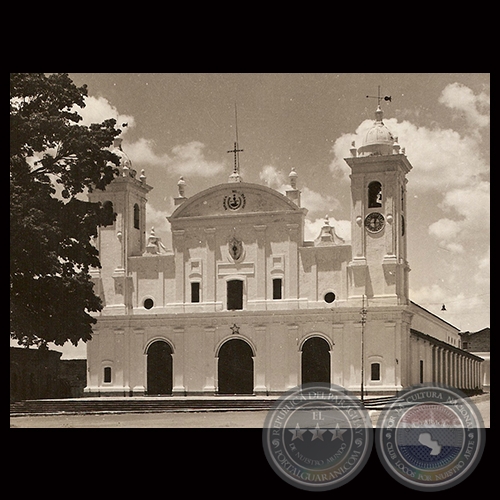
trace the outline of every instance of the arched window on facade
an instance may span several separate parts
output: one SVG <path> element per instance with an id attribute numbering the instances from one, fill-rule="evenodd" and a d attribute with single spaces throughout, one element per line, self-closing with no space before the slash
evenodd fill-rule
<path id="1" fill-rule="evenodd" d="M 381 366 L 380 363 L 376 362 L 375 363 L 371 363 L 371 380 L 374 381 L 380 381 L 381 379 L 381 369 L 380 371 Z"/>
<path id="2" fill-rule="evenodd" d="M 114 209 L 113 204 L 112 202 L 108 200 L 109 201 L 105 201 L 102 206 L 104 210 L 107 214 L 114 214 Z M 113 221 L 113 223 L 111 225 L 115 223 Z"/>
<path id="3" fill-rule="evenodd" d="M 107 366 L 105 366 L 103 372 L 103 382 L 106 383 L 111 383 L 112 379 L 112 371 L 111 367 Z"/>
<path id="4" fill-rule="evenodd" d="M 377 181 L 372 181 L 368 186 L 368 208 L 377 208 L 382 206 L 382 187 L 381 183 Z"/>

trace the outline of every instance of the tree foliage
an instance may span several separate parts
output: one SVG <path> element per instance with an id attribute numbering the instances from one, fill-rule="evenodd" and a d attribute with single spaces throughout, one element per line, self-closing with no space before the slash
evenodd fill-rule
<path id="1" fill-rule="evenodd" d="M 95 295 L 89 271 L 91 267 L 100 267 L 97 249 L 92 245 L 92 237 L 97 236 L 97 226 L 111 224 L 116 216 L 105 205 L 84 201 L 83 194 L 96 188 L 103 189 L 113 180 L 119 160 L 108 148 L 120 131 L 112 119 L 88 126 L 79 125 L 81 118 L 76 110 L 85 106 L 87 86 L 77 87 L 66 74 L 10 74 L 10 281 L 11 337 L 23 345 L 45 346 L 49 341 L 61 346 L 68 340 L 75 344 L 91 339 L 92 325 L 97 320 L 88 313 L 101 311 L 102 301 Z"/>

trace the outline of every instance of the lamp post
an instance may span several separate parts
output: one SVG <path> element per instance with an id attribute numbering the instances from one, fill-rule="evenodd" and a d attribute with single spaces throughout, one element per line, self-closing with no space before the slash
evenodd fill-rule
<path id="1" fill-rule="evenodd" d="M 367 311 L 365 307 L 365 296 L 363 293 L 362 302 L 362 308 L 360 312 L 361 318 L 361 401 L 364 402 L 364 333 L 366 321 Z"/>

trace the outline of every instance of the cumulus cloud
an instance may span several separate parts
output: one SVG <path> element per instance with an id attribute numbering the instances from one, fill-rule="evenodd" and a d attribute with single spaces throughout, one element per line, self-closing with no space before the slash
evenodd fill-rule
<path id="1" fill-rule="evenodd" d="M 410 299 L 464 331 L 469 329 L 478 322 L 470 319 L 479 317 L 479 324 L 489 324 L 489 293 L 486 292 L 475 295 L 465 292 L 454 293 L 446 287 L 435 283 L 434 284 L 410 291 Z M 446 311 L 440 310 L 444 303 Z"/>
<path id="2" fill-rule="evenodd" d="M 469 223 L 470 228 L 476 227 L 478 224 L 482 226 L 484 222 L 488 222 L 490 213 L 490 182 L 482 181 L 465 187 L 454 189 L 447 192 L 444 197 L 441 207 L 446 210 L 453 210 L 464 217 Z"/>
<path id="3" fill-rule="evenodd" d="M 468 185 L 472 181 L 488 174 L 489 168 L 482 151 L 482 146 L 476 136 L 470 135 L 461 136 L 456 130 L 434 127 L 418 126 L 406 120 L 400 122 L 395 118 L 384 119 L 384 123 L 399 141 L 414 168 L 410 174 L 413 189 L 422 190 L 439 190 Z M 334 157 L 330 165 L 331 172 L 338 179 L 343 179 L 347 180 L 351 170 L 343 159 L 350 155 L 349 151 L 352 141 L 356 141 L 356 147 L 361 147 L 366 132 L 373 124 L 373 120 L 365 120 L 354 133 L 344 134 L 335 141 L 331 151 Z"/>
<path id="4" fill-rule="evenodd" d="M 412 289 L 410 293 L 410 299 L 415 302 L 422 305 L 441 305 L 448 299 L 450 299 L 450 292 L 436 283 L 433 284 L 424 286 L 417 289 Z"/>
<path id="5" fill-rule="evenodd" d="M 181 175 L 194 176 L 198 176 L 207 178 L 220 173 L 226 169 L 225 163 L 215 161 L 211 161 L 205 158 L 204 151 L 205 145 L 198 141 L 191 141 L 190 143 L 175 146 L 172 150 L 172 155 L 167 163 L 167 167 L 170 171 Z"/>
<path id="6" fill-rule="evenodd" d="M 490 252 L 489 247 L 484 255 L 478 258 L 477 272 L 474 275 L 474 280 L 477 285 L 485 287 L 488 287 L 490 283 Z"/>
<path id="7" fill-rule="evenodd" d="M 479 244 L 489 244 L 490 212 L 490 187 L 488 182 L 484 181 L 467 187 L 454 189 L 446 193 L 439 207 L 446 212 L 450 212 L 450 218 L 444 218 L 440 219 L 429 226 L 429 234 L 439 240 L 441 246 L 455 253 L 464 253 L 465 247 L 474 248 Z"/>
<path id="8" fill-rule="evenodd" d="M 130 142 L 124 142 L 122 146 L 134 165 L 139 168 L 146 165 L 165 168 L 170 174 L 183 175 L 192 177 L 196 176 L 206 178 L 218 174 L 227 168 L 224 163 L 208 160 L 205 156 L 204 151 L 205 145 L 198 141 L 192 141 L 185 144 L 176 145 L 172 149 L 170 154 L 166 153 L 159 154 L 155 151 L 156 147 L 155 142 L 146 138 L 141 138 L 136 141 Z"/>
<path id="9" fill-rule="evenodd" d="M 435 222 L 429 226 L 429 234 L 439 240 L 439 245 L 443 248 L 454 253 L 464 253 L 464 246 L 455 240 L 462 230 L 462 225 L 457 221 L 446 218 L 442 218 Z"/>
<path id="10" fill-rule="evenodd" d="M 198 141 L 192 141 L 174 146 L 170 154 L 166 153 L 158 154 L 155 150 L 156 145 L 152 140 L 140 137 L 137 141 L 123 142 L 123 148 L 135 166 L 140 167 L 144 165 L 165 167 L 169 172 L 180 175 L 198 176 L 206 178 L 218 174 L 226 168 L 225 163 L 207 160 L 204 151 L 205 145 Z M 99 123 L 106 119 L 113 118 L 118 122 L 116 126 L 122 130 L 122 137 L 131 128 L 135 127 L 135 120 L 133 116 L 119 113 L 116 107 L 103 97 L 87 96 L 85 100 L 85 108 L 74 107 L 76 111 L 83 117 L 82 124 L 87 125 L 94 123 Z M 123 124 L 128 124 L 124 128 Z"/>
<path id="11" fill-rule="evenodd" d="M 305 185 L 301 190 L 301 203 L 303 207 L 307 208 L 310 214 L 324 213 L 328 214 L 340 208 L 340 203 L 338 199 L 331 195 L 324 195 L 310 189 Z"/>
<path id="12" fill-rule="evenodd" d="M 460 116 L 464 117 L 468 124 L 472 127 L 477 127 L 481 128 L 489 126 L 490 120 L 489 112 L 490 104 L 490 96 L 483 92 L 475 95 L 473 91 L 468 87 L 462 84 L 456 82 L 446 86 L 439 99 L 440 103 L 457 112 Z"/>
<path id="13" fill-rule="evenodd" d="M 449 239 L 455 238 L 459 234 L 461 230 L 460 224 L 457 221 L 444 218 L 439 220 L 431 225 L 429 228 L 429 233 L 434 236 Z"/>
<path id="14" fill-rule="evenodd" d="M 87 96 L 85 99 L 85 107 L 82 108 L 75 106 L 75 109 L 83 119 L 80 123 L 84 125 L 89 125 L 92 123 L 100 123 L 107 119 L 114 118 L 116 121 L 116 127 L 122 130 L 122 135 L 124 135 L 127 130 L 135 126 L 135 122 L 134 117 L 130 115 L 120 114 L 115 106 L 114 106 L 104 97 L 99 97 Z M 122 126 L 127 123 L 126 127 Z"/>
<path id="15" fill-rule="evenodd" d="M 281 190 L 290 189 L 290 185 L 288 184 L 288 180 L 283 172 L 275 167 L 271 165 L 265 165 L 259 173 L 259 179 L 263 182 L 269 187 L 277 190 Z"/>
<path id="16" fill-rule="evenodd" d="M 301 206 L 308 210 L 308 215 L 328 214 L 340 207 L 340 203 L 338 199 L 330 195 L 325 195 L 312 190 L 306 186 L 300 186 L 301 196 Z M 285 175 L 282 171 L 271 165 L 265 165 L 259 173 L 260 180 L 270 187 L 284 194 L 286 190 L 292 189 L 289 183 L 288 175 Z"/>
<path id="17" fill-rule="evenodd" d="M 334 197 L 330 195 L 324 195 L 312 190 L 306 186 L 300 187 L 301 193 L 301 206 L 307 209 L 308 213 L 305 222 L 304 233 L 305 240 L 314 240 L 320 234 L 321 228 L 324 225 L 325 215 L 329 215 L 330 225 L 334 227 L 337 235 L 347 241 L 350 241 L 351 227 L 350 221 L 346 220 L 337 220 L 330 214 L 340 207 L 340 202 Z M 291 188 L 287 181 L 290 179 L 282 171 L 271 165 L 265 165 L 259 173 L 260 180 L 268 186 L 282 193 Z"/>
<path id="18" fill-rule="evenodd" d="M 408 120 L 399 121 L 395 118 L 385 118 L 384 123 L 399 141 L 414 168 L 410 174 L 413 190 L 441 190 L 467 186 L 485 179 L 489 173 L 489 166 L 481 139 L 477 129 L 487 127 L 489 123 L 489 97 L 486 93 L 474 94 L 470 88 L 457 83 L 446 85 L 438 102 L 460 113 L 474 129 L 469 128 L 464 134 L 450 128 L 443 128 L 435 124 L 431 126 L 418 126 Z M 349 156 L 352 141 L 356 141 L 356 147 L 360 147 L 369 128 L 373 126 L 373 120 L 364 120 L 353 133 L 345 133 L 336 140 L 332 147 L 333 160 L 330 165 L 331 172 L 339 180 L 348 180 L 350 169 L 343 159 Z"/>
<path id="19" fill-rule="evenodd" d="M 157 154 L 154 149 L 155 145 L 153 140 L 141 138 L 133 142 L 123 142 L 122 147 L 129 157 L 134 165 L 143 166 L 143 165 L 156 166 L 164 166 L 172 160 L 168 154 Z"/>

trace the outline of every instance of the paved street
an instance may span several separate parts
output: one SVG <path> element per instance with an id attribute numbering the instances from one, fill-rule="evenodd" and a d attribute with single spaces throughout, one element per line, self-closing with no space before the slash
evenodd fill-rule
<path id="1" fill-rule="evenodd" d="M 262 428 L 268 411 L 215 411 L 213 412 L 180 412 L 158 413 L 139 413 L 76 415 L 22 416 L 10 418 L 10 428 Z M 485 394 L 471 398 L 481 414 L 486 428 L 490 428 L 490 394 Z M 374 427 L 381 412 L 376 410 L 369 411 Z"/>

